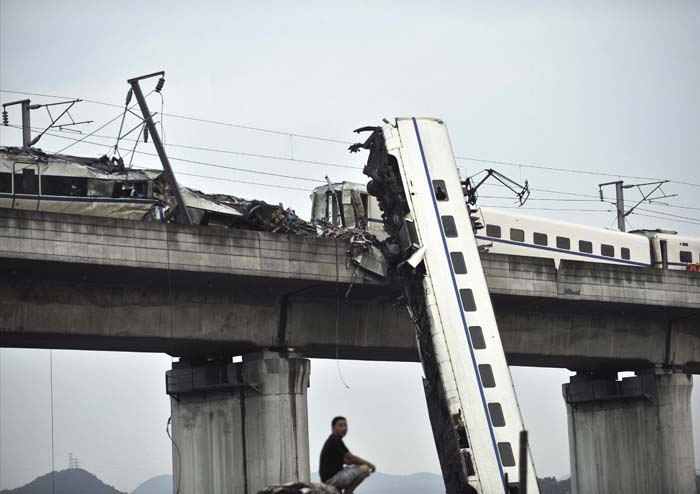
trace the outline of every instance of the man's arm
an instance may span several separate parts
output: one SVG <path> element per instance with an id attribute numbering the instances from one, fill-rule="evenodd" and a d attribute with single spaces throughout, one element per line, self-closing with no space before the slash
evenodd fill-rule
<path id="1" fill-rule="evenodd" d="M 353 454 L 348 451 L 344 455 L 344 459 L 345 463 L 349 464 L 362 465 L 367 465 L 372 473 L 376 470 L 375 465 L 370 462 L 359 457 Z"/>

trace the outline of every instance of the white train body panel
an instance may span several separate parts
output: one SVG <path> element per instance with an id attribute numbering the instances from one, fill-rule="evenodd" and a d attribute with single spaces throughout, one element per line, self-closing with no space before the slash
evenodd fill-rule
<path id="1" fill-rule="evenodd" d="M 635 233 L 648 237 L 653 258 L 653 263 L 656 268 L 676 270 L 687 270 L 690 265 L 700 263 L 700 238 L 679 235 L 674 232 L 663 230 L 641 230 Z"/>
<path id="2" fill-rule="evenodd" d="M 2 208 L 108 217 L 140 220 L 153 209 L 157 201 L 151 198 L 137 197 L 112 197 L 104 195 L 105 187 L 111 187 L 116 178 L 106 173 L 96 171 L 81 164 L 58 161 L 44 161 L 25 156 L 20 158 L 8 157 L 0 157 L 0 204 Z M 80 184 L 83 190 L 77 191 L 66 190 L 61 194 L 53 193 L 46 185 L 53 180 L 65 180 Z M 134 183 L 140 184 L 145 195 L 149 195 L 152 173 L 148 171 L 134 171 Z"/>
<path id="3" fill-rule="evenodd" d="M 478 232 L 477 237 L 480 245 L 488 245 L 488 251 L 493 253 L 548 258 L 554 259 L 557 268 L 562 259 L 601 263 L 622 264 L 641 267 L 651 267 L 651 259 L 649 241 L 642 236 L 634 234 L 537 217 L 490 208 L 481 208 L 485 228 Z"/>
<path id="4" fill-rule="evenodd" d="M 397 129 L 390 125 L 383 127 L 388 152 L 397 158 L 405 190 L 420 242 L 426 248 L 424 260 L 427 274 L 423 280 L 432 327 L 434 344 L 451 413 L 463 415 L 476 474 L 469 483 L 481 493 L 503 493 L 505 474 L 511 483 L 518 480 L 518 442 L 523 423 L 499 334 L 475 238 L 472 229 L 446 127 L 441 121 L 433 119 L 397 119 Z M 431 181 L 444 180 L 448 200 L 436 200 Z M 530 457 L 528 491 L 532 493 L 539 492 L 535 474 Z M 492 418 L 491 413 L 498 413 L 498 418 Z"/>
<path id="5" fill-rule="evenodd" d="M 480 207 L 480 214 L 485 228 L 479 231 L 476 236 L 478 245 L 492 253 L 553 259 L 557 268 L 562 260 L 571 260 L 676 270 L 687 270 L 690 264 L 700 264 L 700 238 L 682 235 L 664 230 L 643 230 L 624 232 L 524 214 L 519 211 L 513 212 L 490 207 Z M 387 237 L 376 198 L 369 196 L 366 202 L 367 227 L 380 241 Z M 363 187 L 352 183 L 353 188 Z M 359 189 L 365 197 L 365 189 Z"/>

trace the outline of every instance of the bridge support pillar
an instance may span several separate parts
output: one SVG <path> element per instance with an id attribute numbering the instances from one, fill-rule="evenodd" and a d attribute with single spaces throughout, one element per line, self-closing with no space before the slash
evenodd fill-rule
<path id="1" fill-rule="evenodd" d="M 562 389 L 567 403 L 572 486 L 574 494 L 610 494 L 626 492 L 641 494 L 682 494 L 695 492 L 694 456 L 690 400 L 692 385 L 692 376 L 664 369 L 652 369 L 618 381 L 616 373 L 609 375 L 575 375 Z"/>
<path id="2" fill-rule="evenodd" d="M 183 494 L 254 494 L 268 485 L 298 480 L 307 482 L 310 476 L 308 436 L 307 395 L 310 371 L 310 361 L 292 355 L 284 357 L 274 353 L 265 352 L 243 357 L 241 363 L 232 363 L 231 358 L 198 361 L 186 360 L 174 364 L 172 369 L 166 373 L 167 392 L 171 398 L 174 491 Z"/>

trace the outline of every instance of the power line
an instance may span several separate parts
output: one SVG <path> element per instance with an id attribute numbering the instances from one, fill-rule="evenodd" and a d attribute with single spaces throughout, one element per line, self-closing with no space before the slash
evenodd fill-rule
<path id="1" fill-rule="evenodd" d="M 201 178 L 207 179 L 224 181 L 242 184 L 254 185 L 277 188 L 283 189 L 296 190 L 305 192 L 309 192 L 309 190 L 305 188 L 287 186 L 254 182 L 245 181 L 225 178 L 202 175 L 180 172 L 178 172 L 178 175 Z"/>
<path id="2" fill-rule="evenodd" d="M 230 150 L 224 150 L 195 146 L 175 144 L 168 144 L 172 147 L 239 155 L 299 162 L 307 164 L 315 164 L 329 166 L 334 166 L 352 169 L 359 169 L 359 167 L 323 162 L 319 162 L 307 160 L 298 160 L 291 158 L 242 152 Z M 528 200 L 537 201 L 578 202 L 600 202 L 600 198 L 593 195 L 576 193 L 565 191 L 557 191 L 546 189 L 533 188 L 531 191 L 580 197 L 584 197 L 587 199 L 553 198 L 531 198 Z M 676 206 L 668 204 L 655 204 L 653 205 L 668 207 L 676 207 L 684 209 L 700 210 L 700 208 L 695 208 L 687 206 Z M 207 163 L 205 166 L 223 167 L 240 171 L 253 171 L 246 169 L 228 167 L 228 166 Z M 179 160 L 191 162 L 197 164 L 202 164 L 206 163 L 193 160 L 187 160 L 179 158 L 171 158 L 174 160 Z M 482 196 L 482 198 L 505 199 L 510 199 L 510 197 L 486 196 Z M 113 136 L 95 135 L 93 136 L 108 139 L 113 139 Z M 483 184 L 486 186 L 493 186 L 504 187 L 502 184 Z M 140 151 L 138 153 L 154 156 L 154 154 Z M 122 139 L 134 142 L 139 139 Z M 61 138 L 67 138 L 63 136 L 54 136 Z M 668 213 L 657 212 L 660 214 L 670 214 Z M 313 179 L 307 179 L 305 180 L 318 181 Z M 281 176 L 285 179 L 289 176 Z M 97 143 L 87 143 L 97 145 Z"/>
<path id="3" fill-rule="evenodd" d="M 248 169 L 208 162 L 177 157 L 169 156 L 170 160 L 212 167 L 263 175 L 295 180 L 299 180 L 317 183 L 325 183 L 324 181 L 307 177 L 302 177 Z M 46 135 L 58 138 L 78 141 L 77 139 L 65 136 L 48 133 Z M 82 139 L 79 141 L 88 144 L 103 147 L 104 144 Z M 158 157 L 157 153 L 152 153 L 137 150 L 135 153 L 154 157 Z M 56 153 L 50 153 L 55 155 Z"/>
<path id="4" fill-rule="evenodd" d="M 545 211 L 560 211 L 583 212 L 597 212 L 610 213 L 610 210 L 592 209 L 563 208 L 541 208 L 537 207 L 533 208 L 526 207 L 512 206 L 502 206 L 490 206 L 492 207 L 496 207 L 500 209 L 518 209 L 524 211 L 534 210 Z"/>
<path id="5" fill-rule="evenodd" d="M 355 169 L 361 169 L 357 167 L 326 162 L 307 160 L 303 160 L 273 155 L 268 155 L 235 151 L 231 150 L 219 150 L 210 148 L 173 144 L 167 144 L 165 146 L 206 151 L 210 151 L 235 155 L 267 159 L 271 159 L 308 164 Z M 254 173 L 266 173 L 243 168 L 238 168 L 205 162 L 190 160 L 184 158 L 168 157 L 173 160 L 188 162 L 243 171 Z M 62 139 L 73 140 L 75 145 L 79 141 L 87 144 L 104 147 L 105 144 L 76 138 L 47 132 L 45 135 Z M 287 177 L 295 179 L 308 180 L 318 182 L 319 180 L 308 178 L 291 177 L 284 175 L 279 175 L 282 177 Z M 95 134 L 91 136 L 106 139 L 115 139 L 114 136 L 99 135 Z M 157 154 L 141 151 L 135 151 L 135 153 L 150 156 L 157 156 Z M 139 142 L 139 139 L 124 139 L 123 137 L 122 141 Z M 10 125 L 10 127 L 21 128 L 15 125 Z M 58 131 L 60 132 L 69 133 L 69 131 Z"/>
<path id="6" fill-rule="evenodd" d="M 197 146 L 178 144 L 168 143 L 164 146 L 169 147 L 186 149 L 204 151 L 242 156 L 278 160 L 307 164 L 319 165 L 357 170 L 361 170 L 363 167 L 327 162 L 310 160 L 296 159 L 296 158 L 245 152 L 240 151 L 220 149 Z M 105 135 L 93 134 L 91 136 L 106 139 L 115 139 L 115 137 Z M 121 138 L 122 141 L 138 141 L 138 139 Z M 70 131 L 60 131 L 58 132 L 70 133 Z"/>
<path id="7" fill-rule="evenodd" d="M 558 198 L 541 198 L 529 197 L 527 202 L 534 201 L 545 201 L 568 202 L 600 202 L 600 199 L 580 199 Z M 517 198 L 506 196 L 495 196 L 479 195 L 479 199 L 495 199 L 514 200 Z"/>
<path id="8" fill-rule="evenodd" d="M 660 181 L 665 179 L 651 177 L 626 175 L 602 172 L 596 172 L 584 170 L 580 170 L 552 167 L 537 165 L 533 165 L 515 162 L 509 162 L 483 159 L 479 158 L 471 157 L 455 156 L 456 159 L 470 161 L 501 165 L 527 168 L 561 172 L 597 176 L 601 176 L 650 180 Z M 696 187 L 700 187 L 700 184 L 673 180 L 668 182 Z"/>
<path id="9" fill-rule="evenodd" d="M 634 213 L 635 215 L 662 220 L 670 221 L 674 221 L 680 223 L 690 224 L 693 225 L 700 226 L 700 222 L 694 222 L 677 219 L 670 218 L 651 215 L 640 213 Z"/>
<path id="10" fill-rule="evenodd" d="M 175 144 L 168 144 L 173 147 L 268 159 L 272 159 L 307 164 L 312 164 L 353 169 L 360 169 L 358 167 L 334 163 L 306 160 L 302 160 L 286 157 L 245 152 Z M 308 177 L 300 177 L 261 171 L 184 158 L 172 157 L 173 160 L 194 164 L 282 178 L 322 183 L 322 181 Z M 58 138 L 70 140 L 74 142 L 53 154 L 59 153 L 80 142 L 101 147 L 105 144 L 85 140 L 90 136 L 106 139 L 114 139 L 114 136 L 106 136 L 95 133 L 104 128 L 122 115 L 121 113 L 89 134 L 78 139 L 50 133 L 46 135 Z M 545 201 L 576 202 L 596 202 L 600 199 L 593 195 L 544 189 L 533 188 L 532 191 L 568 196 L 583 197 L 588 199 L 543 198 L 533 198 L 530 200 Z M 473 158 L 457 157 L 463 159 L 516 166 L 521 166 L 544 169 L 550 169 L 595 175 L 618 176 L 618 175 L 562 169 L 557 169 L 532 165 L 526 165 Z M 307 190 L 302 188 L 236 180 L 193 174 L 182 174 L 184 175 L 215 180 L 219 180 L 295 190 Z M 653 210 L 643 209 L 645 211 L 680 219 L 699 221 L 698 219 Z M 652 205 L 693 210 L 700 210 L 700 208 L 657 203 Z M 566 210 L 562 208 L 527 208 L 534 210 Z M 156 157 L 156 154 L 143 151 L 133 151 L 136 153 Z M 487 196 L 481 196 L 485 198 L 508 199 L 507 197 Z M 492 187 L 502 187 L 502 184 L 483 184 Z M 572 211 L 592 212 L 601 210 L 579 210 Z M 139 139 L 124 139 L 137 143 Z M 629 176 L 633 178 L 652 179 L 648 177 L 639 177 Z M 40 96 L 59 97 L 55 96 L 35 94 Z M 61 130 L 56 130 L 60 132 L 68 132 Z"/>
<path id="11" fill-rule="evenodd" d="M 352 142 L 338 139 L 316 136 L 247 125 L 213 120 L 178 114 L 162 113 L 162 115 L 196 122 L 205 123 L 247 130 L 288 136 L 311 140 L 321 141 L 345 144 L 353 144 Z M 489 160 L 481 158 L 461 156 L 456 156 L 455 159 L 470 161 L 543 170 L 586 175 L 627 178 L 649 180 L 663 180 L 655 177 L 637 176 L 562 168 L 494 160 Z M 59 99 L 76 99 L 70 97 L 46 94 L 6 90 L 0 90 L 5 93 L 26 95 Z M 83 102 L 111 107 L 122 108 L 121 105 L 95 100 L 81 98 Z M 675 180 L 670 180 L 671 183 L 695 187 L 700 187 L 700 184 Z"/>
<path id="12" fill-rule="evenodd" d="M 346 144 L 353 144 L 353 142 L 336 139 L 297 133 L 246 125 L 207 119 L 184 115 L 163 113 L 165 116 L 187 120 L 247 130 L 294 137 L 304 139 L 337 143 Z M 0 91 L 5 93 L 27 95 L 41 97 L 48 97 L 58 99 L 75 99 L 63 96 L 37 93 L 5 90 Z M 83 102 L 99 105 L 118 108 L 123 108 L 119 105 L 96 100 L 86 99 L 82 99 Z"/>
<path id="13" fill-rule="evenodd" d="M 673 218 L 678 218 L 687 220 L 696 221 L 700 223 L 700 218 L 695 218 L 678 215 L 671 213 L 667 213 L 654 210 L 652 210 L 641 208 L 637 208 L 637 210 L 658 214 L 659 214 Z"/>
<path id="14" fill-rule="evenodd" d="M 51 429 L 51 462 L 52 466 L 51 473 L 51 478 L 52 494 L 55 492 L 55 469 L 54 436 L 54 401 L 53 378 L 53 349 L 50 349 L 50 407 Z"/>

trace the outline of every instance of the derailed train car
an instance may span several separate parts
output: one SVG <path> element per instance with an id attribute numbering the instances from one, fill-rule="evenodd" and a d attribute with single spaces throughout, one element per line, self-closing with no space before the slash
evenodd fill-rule
<path id="1" fill-rule="evenodd" d="M 623 232 L 534 216 L 487 207 L 480 207 L 480 221 L 484 227 L 476 236 L 479 247 L 494 253 L 554 259 L 556 267 L 564 259 L 589 262 L 619 264 L 632 266 L 700 272 L 700 238 L 682 235 L 672 230 L 658 229 Z M 355 221 L 381 240 L 387 237 L 376 199 L 368 196 L 365 185 L 343 182 L 315 188 L 312 194 L 312 220 L 323 218 L 336 224 L 349 225 Z M 348 207 L 354 204 L 362 207 Z"/>
<path id="2" fill-rule="evenodd" d="M 0 208 L 4 208 L 162 222 L 170 220 L 177 203 L 166 182 L 163 170 L 128 168 L 121 159 L 104 156 L 97 158 L 48 154 L 36 149 L 26 150 L 14 147 L 0 147 Z M 289 231 L 316 234 L 315 226 L 298 218 L 292 210 L 260 201 L 244 199 L 224 194 L 210 194 L 180 186 L 183 198 L 195 224 L 231 228 L 246 228 L 269 231 Z"/>
<path id="3" fill-rule="evenodd" d="M 153 170 L 128 170 L 120 160 L 104 157 L 97 159 L 60 155 L 49 155 L 37 150 L 26 152 L 20 148 L 0 148 L 0 207 L 16 209 L 90 215 L 131 219 L 158 218 L 153 214 L 160 213 L 156 206 L 164 199 L 160 195 L 164 185 L 161 171 Z"/>

